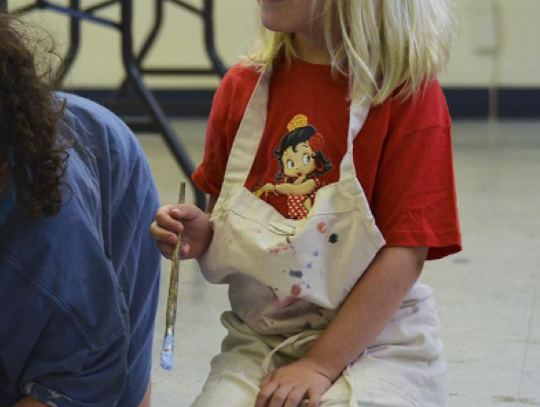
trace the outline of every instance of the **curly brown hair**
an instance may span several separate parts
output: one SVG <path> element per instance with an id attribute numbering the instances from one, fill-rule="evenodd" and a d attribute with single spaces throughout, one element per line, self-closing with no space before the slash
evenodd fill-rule
<path id="1" fill-rule="evenodd" d="M 21 21 L 11 16 L 0 13 L 0 162 L 8 157 L 12 160 L 10 174 L 16 185 L 18 203 L 24 207 L 30 217 L 34 218 L 56 214 L 60 209 L 62 202 L 61 186 L 69 155 L 68 150 L 72 143 L 58 131 L 59 121 L 63 115 L 64 105 L 55 99 L 54 89 L 56 82 L 51 64 L 41 67 L 37 58 L 39 53 L 32 49 L 38 42 L 32 43 L 29 35 Z M 51 47 L 47 52 L 53 56 Z"/>

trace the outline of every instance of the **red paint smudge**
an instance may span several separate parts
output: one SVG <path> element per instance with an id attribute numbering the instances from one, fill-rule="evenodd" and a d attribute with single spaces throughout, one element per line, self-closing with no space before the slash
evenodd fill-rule
<path id="1" fill-rule="evenodd" d="M 260 229 L 251 229 L 256 233 L 261 234 L 262 232 L 262 230 Z"/>
<path id="2" fill-rule="evenodd" d="M 270 253 L 273 254 L 275 254 L 286 251 L 290 249 L 290 246 L 286 245 L 279 245 L 274 248 L 270 249 Z"/>
<path id="3" fill-rule="evenodd" d="M 320 222 L 319 224 L 318 222 L 317 228 L 320 233 L 323 234 L 326 232 L 326 223 L 324 222 Z"/>
<path id="4" fill-rule="evenodd" d="M 296 284 L 291 287 L 291 295 L 296 296 L 300 295 L 301 293 L 301 287 L 297 284 Z"/>

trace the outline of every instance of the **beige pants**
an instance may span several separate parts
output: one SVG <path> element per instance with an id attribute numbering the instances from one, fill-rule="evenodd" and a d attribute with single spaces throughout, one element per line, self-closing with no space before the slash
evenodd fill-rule
<path id="1" fill-rule="evenodd" d="M 443 347 L 438 334 L 439 327 L 433 296 L 414 304 L 409 304 L 399 309 L 392 320 L 372 346 L 341 375 L 322 398 L 321 407 L 444 407 L 444 379 L 445 365 L 441 357 Z M 232 312 L 225 312 L 222 317 L 222 322 L 229 332 L 222 345 L 222 353 L 213 358 L 211 372 L 201 394 L 191 407 L 253 407 L 259 390 L 259 384 L 267 371 L 290 363 L 303 357 L 320 332 L 307 332 L 292 338 L 282 336 L 260 335 L 245 324 Z"/>

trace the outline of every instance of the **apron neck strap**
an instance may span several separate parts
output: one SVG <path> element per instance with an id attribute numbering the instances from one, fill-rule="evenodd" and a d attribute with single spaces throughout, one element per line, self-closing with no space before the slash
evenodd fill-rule
<path id="1" fill-rule="evenodd" d="M 340 166 L 340 181 L 357 178 L 354 162 L 353 149 L 353 143 L 363 126 L 367 118 L 370 108 L 356 102 L 352 102 L 350 108 L 349 127 L 347 141 L 347 149 Z"/>
<path id="2" fill-rule="evenodd" d="M 261 75 L 249 102 L 233 143 L 226 168 L 222 191 L 226 192 L 235 185 L 244 185 L 251 170 L 263 134 L 265 129 L 267 114 L 269 91 L 269 83 L 271 76 L 271 69 L 269 68 L 261 74 Z"/>

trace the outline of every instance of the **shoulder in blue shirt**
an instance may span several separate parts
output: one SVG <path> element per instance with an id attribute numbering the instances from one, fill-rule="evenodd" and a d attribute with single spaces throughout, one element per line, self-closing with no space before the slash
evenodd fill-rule
<path id="1" fill-rule="evenodd" d="M 149 379 L 154 318 L 157 305 L 160 262 L 159 252 L 149 234 L 149 227 L 158 206 L 158 198 L 148 165 L 142 150 L 132 133 L 119 119 L 103 107 L 79 97 L 59 93 L 56 97 L 68 99 L 61 131 L 76 142 L 70 153 L 63 192 L 64 203 L 58 215 L 46 218 L 29 219 L 22 208 L 16 207 L 0 230 L 0 407 L 10 406 L 25 395 L 59 406 L 83 407 L 136 407 L 142 399 Z"/>

